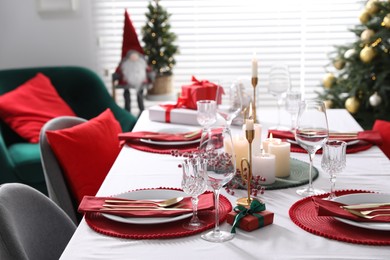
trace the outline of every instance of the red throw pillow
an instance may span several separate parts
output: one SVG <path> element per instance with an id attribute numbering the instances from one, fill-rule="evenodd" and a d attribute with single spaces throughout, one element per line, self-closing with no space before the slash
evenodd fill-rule
<path id="1" fill-rule="evenodd" d="M 32 143 L 37 143 L 39 140 L 39 133 L 44 124 L 51 119 L 60 116 L 75 116 L 75 114 L 72 110 L 58 94 L 56 90 L 52 85 L 50 79 L 39 72 L 35 77 L 29 80 L 15 89 L 0 96 L 0 118 L 9 125 L 11 129 L 12 129 L 23 138 Z"/>
<path id="2" fill-rule="evenodd" d="M 385 153 L 388 158 L 390 159 L 390 122 L 388 121 L 380 120 L 376 120 L 373 126 L 373 130 L 378 131 L 380 134 L 382 138 L 383 143 L 379 146 L 381 150 Z"/>
<path id="3" fill-rule="evenodd" d="M 65 177 L 73 195 L 79 204 L 85 195 L 95 196 L 120 151 L 118 135 L 121 131 L 120 125 L 109 108 L 103 113 L 87 122 L 74 126 L 74 127 L 46 132 L 48 141 L 64 172 Z"/>

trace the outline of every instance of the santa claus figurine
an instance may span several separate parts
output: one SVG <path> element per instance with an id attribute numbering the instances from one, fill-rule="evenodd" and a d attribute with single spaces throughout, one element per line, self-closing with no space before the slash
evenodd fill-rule
<path id="1" fill-rule="evenodd" d="M 154 79 L 154 72 L 149 68 L 145 59 L 143 50 L 139 43 L 137 35 L 126 9 L 125 11 L 125 15 L 123 39 L 122 50 L 122 58 L 118 67 L 113 75 L 113 82 L 119 82 L 112 87 L 117 88 L 124 88 L 125 109 L 130 112 L 131 110 L 130 88 L 135 89 L 137 94 L 137 101 L 140 112 L 144 111 L 143 96 L 144 89 L 149 87 Z"/>

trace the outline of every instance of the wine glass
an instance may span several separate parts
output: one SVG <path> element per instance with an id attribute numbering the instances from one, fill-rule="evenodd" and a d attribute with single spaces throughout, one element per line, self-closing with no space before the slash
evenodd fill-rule
<path id="1" fill-rule="evenodd" d="M 230 127 L 234 119 L 241 113 L 243 104 L 242 99 L 242 91 L 244 90 L 242 84 L 238 81 L 223 81 L 218 85 L 216 98 L 217 106 L 217 112 L 224 118 L 226 122 L 228 127 Z M 225 97 L 222 95 L 226 95 Z"/>
<path id="2" fill-rule="evenodd" d="M 313 188 L 312 181 L 312 173 L 313 161 L 315 154 L 323 145 L 327 140 L 329 135 L 327 118 L 325 106 L 323 101 L 317 100 L 306 100 L 300 102 L 298 114 L 297 125 L 295 131 L 295 138 L 299 145 L 307 151 L 309 155 L 310 164 L 309 169 L 309 183 L 308 187 L 302 188 L 297 190 L 297 193 L 302 196 L 308 196 L 315 195 L 323 193 L 323 191 Z"/>
<path id="3" fill-rule="evenodd" d="M 207 160 L 197 157 L 193 158 L 188 158 L 182 163 L 183 173 L 182 181 L 181 185 L 184 192 L 192 197 L 193 216 L 189 222 L 183 224 L 183 228 L 190 230 L 195 230 L 200 228 L 204 226 L 204 222 L 200 221 L 197 214 L 198 210 L 198 196 L 206 191 L 207 183 L 207 173 L 206 175 L 207 167 Z"/>
<path id="4" fill-rule="evenodd" d="M 236 169 L 236 163 L 232 140 L 231 132 L 228 127 L 220 126 L 214 126 L 208 131 L 203 131 L 200 143 L 199 152 L 203 158 L 208 159 L 207 168 L 207 180 L 208 186 L 212 188 L 214 193 L 215 213 L 215 225 L 214 230 L 200 236 L 204 239 L 211 242 L 224 242 L 233 239 L 234 235 L 229 232 L 220 230 L 219 225 L 219 196 L 221 187 L 229 182 L 234 176 Z"/>
<path id="5" fill-rule="evenodd" d="M 216 102 L 215 100 L 201 100 L 197 101 L 197 117 L 198 123 L 206 129 L 208 128 L 217 121 L 217 117 Z"/>
<path id="6" fill-rule="evenodd" d="M 346 149 L 347 143 L 343 141 L 335 140 L 329 140 L 323 145 L 321 165 L 324 170 L 330 175 L 330 179 L 331 185 L 330 193 L 327 199 L 330 200 L 334 199 L 336 197 L 335 192 L 336 174 L 344 170 L 346 163 Z"/>
<path id="7" fill-rule="evenodd" d="M 299 108 L 299 104 L 301 100 L 301 93 L 297 91 L 289 91 L 286 93 L 285 102 L 285 107 L 286 111 L 290 113 L 291 117 L 291 130 L 294 130 L 296 126 L 297 115 L 298 113 Z"/>
<path id="8" fill-rule="evenodd" d="M 269 77 L 268 92 L 277 98 L 278 115 L 277 122 L 277 126 L 271 127 L 270 128 L 270 129 L 274 129 L 285 130 L 285 128 L 281 127 L 280 123 L 281 113 L 281 108 L 283 101 L 283 93 L 285 93 L 289 88 L 290 90 L 290 76 L 289 69 L 287 65 L 275 65 L 273 66 L 272 66 L 269 73 Z"/>

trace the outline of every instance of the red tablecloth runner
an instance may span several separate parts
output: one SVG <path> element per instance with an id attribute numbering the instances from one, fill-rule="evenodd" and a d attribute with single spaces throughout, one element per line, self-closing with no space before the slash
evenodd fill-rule
<path id="1" fill-rule="evenodd" d="M 137 239 L 163 239 L 183 237 L 197 234 L 206 230 L 213 228 L 215 224 L 214 216 L 215 210 L 206 210 L 198 213 L 199 218 L 206 223 L 206 226 L 197 230 L 187 230 L 182 227 L 183 223 L 188 222 L 190 218 L 168 223 L 160 224 L 142 225 L 122 223 L 110 220 L 105 217 L 100 213 L 89 213 L 85 214 L 85 219 L 90 228 L 102 234 L 115 237 Z M 222 195 L 220 195 L 219 216 L 220 223 L 226 220 L 227 214 L 232 210 L 232 206 L 228 199 Z"/>
<path id="2" fill-rule="evenodd" d="M 316 209 L 311 197 L 307 197 L 298 201 L 290 207 L 289 213 L 290 217 L 294 223 L 303 229 L 311 233 L 331 239 L 357 244 L 378 245 L 390 245 L 390 232 L 388 231 L 372 230 L 353 226 L 339 221 L 332 217 L 318 217 Z M 346 190 L 342 191 L 337 191 L 337 196 L 354 193 L 362 193 L 370 191 L 352 190 Z M 317 197 L 326 197 L 330 194 L 323 194 L 321 195 L 317 195 Z"/>

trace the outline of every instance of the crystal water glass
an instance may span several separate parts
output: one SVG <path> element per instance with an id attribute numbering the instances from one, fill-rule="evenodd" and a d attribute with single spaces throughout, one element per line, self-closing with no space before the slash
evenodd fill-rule
<path id="1" fill-rule="evenodd" d="M 197 118 L 198 122 L 203 128 L 207 129 L 213 124 L 217 121 L 217 110 L 216 101 L 214 100 L 200 100 L 198 101 L 197 102 Z"/>
<path id="2" fill-rule="evenodd" d="M 291 130 L 295 130 L 297 117 L 299 108 L 299 104 L 301 101 L 301 92 L 295 91 L 289 91 L 286 93 L 285 102 L 285 108 L 287 112 L 291 115 Z"/>
<path id="3" fill-rule="evenodd" d="M 207 160 L 200 158 L 187 158 L 182 164 L 183 172 L 181 185 L 184 192 L 192 197 L 191 199 L 192 203 L 193 211 L 193 215 L 190 221 L 183 224 L 183 228 L 190 230 L 195 230 L 200 228 L 204 226 L 204 222 L 200 221 L 198 217 L 198 196 L 205 192 L 207 185 Z"/>
<path id="4" fill-rule="evenodd" d="M 228 127 L 230 127 L 234 119 L 241 113 L 243 109 L 242 92 L 242 87 L 239 81 L 233 80 L 227 81 L 220 81 L 217 90 L 216 98 L 217 106 L 217 111 L 225 120 Z"/>
<path id="5" fill-rule="evenodd" d="M 335 191 L 336 175 L 337 174 L 343 171 L 346 166 L 346 151 L 347 143 L 343 141 L 335 140 L 329 140 L 323 145 L 321 165 L 322 169 L 330 175 L 330 180 L 331 186 L 330 193 L 327 199 L 331 200 L 336 197 Z"/>
<path id="6" fill-rule="evenodd" d="M 295 138 L 299 145 L 306 150 L 309 156 L 310 165 L 309 166 L 309 185 L 306 187 L 297 190 L 297 194 L 306 197 L 306 196 L 317 195 L 325 192 L 314 188 L 312 182 L 312 176 L 313 160 L 316 153 L 323 145 L 328 139 L 329 134 L 327 118 L 325 106 L 323 101 L 317 100 L 305 100 L 301 102 L 299 107 L 297 123 L 295 131 Z"/>
<path id="7" fill-rule="evenodd" d="M 203 158 L 207 158 L 207 180 L 208 186 L 214 191 L 215 215 L 215 225 L 214 230 L 200 236 L 205 240 L 212 242 L 222 242 L 230 240 L 234 238 L 234 235 L 229 232 L 220 230 L 219 225 L 219 201 L 220 189 L 231 180 L 235 174 L 236 168 L 236 163 L 231 132 L 229 128 L 224 126 L 213 126 L 207 131 L 203 131 L 200 143 L 199 152 Z"/>

